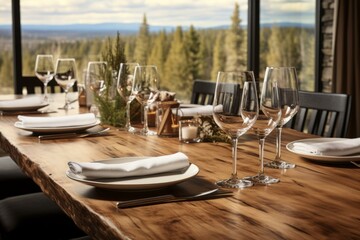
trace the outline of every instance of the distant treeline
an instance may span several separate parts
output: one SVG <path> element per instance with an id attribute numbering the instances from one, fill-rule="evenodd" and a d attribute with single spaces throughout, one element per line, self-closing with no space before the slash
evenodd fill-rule
<path id="1" fill-rule="evenodd" d="M 160 83 L 161 89 L 176 92 L 178 99 L 189 100 L 193 79 L 202 79 L 216 81 L 217 71 L 246 70 L 247 48 L 247 31 L 240 27 L 239 7 L 236 3 L 231 19 L 231 26 L 227 29 L 217 29 L 197 30 L 194 26 L 184 29 L 180 26 L 171 32 L 162 31 L 155 33 L 150 33 L 145 14 L 137 35 L 119 35 L 125 50 L 127 62 L 137 62 L 141 64 L 152 64 L 157 65 L 161 78 Z M 314 66 L 315 60 L 314 47 L 314 29 L 295 27 L 273 27 L 261 29 L 260 58 L 260 71 L 263 75 L 266 66 L 293 66 L 297 68 L 301 84 L 301 88 L 305 90 L 312 90 L 314 81 Z M 47 39 L 29 38 L 23 38 L 23 75 L 34 75 L 35 58 L 37 54 L 53 54 L 55 59 L 59 57 L 75 57 L 78 66 L 79 81 L 82 81 L 82 71 L 86 68 L 88 61 L 100 60 L 109 38 L 103 37 L 92 37 L 86 36 L 82 39 L 70 40 L 60 35 L 56 41 Z M 6 47 L 0 54 L 0 93 L 5 93 L 7 89 L 13 89 L 12 54 L 12 47 Z"/>

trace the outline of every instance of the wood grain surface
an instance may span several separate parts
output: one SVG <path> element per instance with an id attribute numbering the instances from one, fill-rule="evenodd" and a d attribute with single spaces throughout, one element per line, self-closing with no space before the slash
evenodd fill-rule
<path id="1" fill-rule="evenodd" d="M 129 156 L 158 156 L 182 151 L 189 156 L 189 160 L 200 168 L 200 173 L 195 177 L 212 183 L 220 179 L 229 177 L 231 170 L 231 146 L 224 143 L 199 143 L 189 144 L 179 143 L 178 139 L 153 136 L 139 136 L 111 127 L 109 136 L 51 140 L 40 142 L 32 133 L 13 127 L 17 116 L 0 116 L 0 146 L 13 158 L 26 174 L 33 178 L 46 194 L 58 204 L 75 222 L 82 229 L 95 239 L 360 239 L 360 169 L 348 163 L 338 164 L 321 163 L 304 159 L 286 150 L 285 145 L 293 140 L 315 137 L 289 129 L 283 130 L 282 154 L 283 158 L 297 164 L 296 169 L 282 170 L 265 168 L 265 173 L 280 178 L 280 183 L 266 186 L 257 186 L 240 190 L 232 190 L 232 196 L 205 200 L 161 204 L 124 209 L 116 209 L 116 202 L 142 193 L 101 190 L 69 179 L 65 175 L 68 161 L 90 161 Z M 242 177 L 256 174 L 259 168 L 258 145 L 255 135 L 247 134 L 239 139 L 238 156 L 238 175 Z M 272 159 L 275 155 L 275 138 L 273 132 L 267 139 L 265 149 L 265 159 Z M 79 109 L 67 111 L 67 114 L 77 114 Z M 51 115 L 63 115 L 65 111 L 60 111 Z"/>

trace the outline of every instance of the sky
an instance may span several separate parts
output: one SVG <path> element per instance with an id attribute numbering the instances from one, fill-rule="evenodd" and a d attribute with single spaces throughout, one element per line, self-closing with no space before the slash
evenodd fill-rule
<path id="1" fill-rule="evenodd" d="M 211 27 L 225 25 L 229 25 L 231 21 L 230 18 L 234 10 L 236 1 L 240 7 L 240 16 L 243 24 L 247 24 L 247 0 L 136 0 L 63 0 L 59 1 L 29 0 L 20 0 L 22 24 L 41 24 L 58 25 L 80 23 L 102 23 L 106 22 L 137 23 L 141 22 L 145 13 L 149 25 L 164 26 L 190 26 L 191 24 L 197 27 Z M 261 22 L 291 22 L 314 23 L 315 5 L 315 0 L 261 0 Z M 7 24 L 11 24 L 11 0 L 0 0 L 0 25 Z"/>

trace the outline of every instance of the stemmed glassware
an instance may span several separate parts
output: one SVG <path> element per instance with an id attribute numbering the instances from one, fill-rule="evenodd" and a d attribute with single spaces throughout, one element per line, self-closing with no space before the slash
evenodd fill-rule
<path id="1" fill-rule="evenodd" d="M 88 64 L 86 74 L 86 83 L 89 87 L 94 93 L 95 96 L 100 96 L 105 89 L 106 89 L 106 85 L 105 82 L 106 76 L 107 62 L 103 61 L 89 61 Z M 99 111 L 98 107 L 94 102 L 90 107 L 90 112 L 92 112 L 97 116 L 99 116 Z"/>
<path id="2" fill-rule="evenodd" d="M 273 130 L 279 123 L 281 118 L 281 110 L 279 100 L 278 89 L 276 80 L 273 78 L 271 78 L 270 69 L 266 69 L 265 76 L 261 92 L 259 106 L 259 114 L 257 119 L 255 123 L 252 127 L 253 132 L 258 136 L 259 142 L 259 152 L 260 168 L 258 174 L 254 176 L 245 178 L 254 182 L 254 184 L 271 184 L 279 182 L 281 180 L 264 174 L 264 149 L 265 139 Z"/>
<path id="3" fill-rule="evenodd" d="M 59 58 L 56 63 L 55 74 L 55 79 L 57 83 L 61 86 L 65 93 L 65 105 L 58 109 L 64 109 L 66 110 L 71 109 L 70 102 L 67 96 L 68 94 L 69 89 L 73 86 L 77 79 L 76 66 L 75 59 L 73 58 Z"/>
<path id="4" fill-rule="evenodd" d="M 44 103 L 48 103 L 49 101 L 47 91 L 47 86 L 49 82 L 53 79 L 54 75 L 54 67 L 53 56 L 51 55 L 37 55 L 36 59 L 35 68 L 35 75 L 36 75 L 38 79 L 42 81 L 44 85 L 44 97 L 43 101 Z"/>
<path id="5" fill-rule="evenodd" d="M 136 130 L 133 126 L 132 128 L 130 118 L 131 117 L 130 112 L 130 106 L 132 101 L 134 100 L 135 96 L 131 94 L 132 92 L 132 86 L 134 77 L 135 67 L 137 66 L 141 66 L 137 63 L 121 63 L 120 65 L 118 77 L 117 82 L 117 90 L 119 94 L 126 102 L 126 119 L 125 130 L 129 131 L 130 132 L 136 132 Z"/>
<path id="6" fill-rule="evenodd" d="M 258 100 L 254 76 L 252 71 L 246 71 L 244 72 L 219 72 L 217 78 L 216 87 L 213 105 L 213 116 L 216 123 L 222 130 L 224 130 L 231 139 L 232 147 L 232 173 L 230 178 L 217 181 L 216 184 L 221 187 L 230 188 L 240 188 L 249 187 L 253 185 L 252 181 L 242 179 L 237 176 L 237 150 L 238 138 L 249 130 L 256 121 L 258 114 Z"/>
<path id="7" fill-rule="evenodd" d="M 134 78 L 132 88 L 132 94 L 142 105 L 144 110 L 143 113 L 144 125 L 140 132 L 141 135 L 156 135 L 156 132 L 149 130 L 148 125 L 148 114 L 149 104 L 151 103 L 152 99 L 151 99 L 155 94 L 158 90 L 159 82 L 159 77 L 156 65 L 145 65 L 143 66 L 135 66 Z"/>
<path id="8" fill-rule="evenodd" d="M 269 162 L 265 164 L 266 167 L 284 169 L 294 168 L 295 164 L 284 161 L 281 157 L 281 139 L 282 127 L 298 112 L 299 108 L 298 85 L 298 80 L 296 70 L 294 67 L 268 67 L 268 77 L 273 79 L 277 82 L 281 112 L 282 112 L 280 121 L 276 128 L 276 156 L 274 160 Z"/>

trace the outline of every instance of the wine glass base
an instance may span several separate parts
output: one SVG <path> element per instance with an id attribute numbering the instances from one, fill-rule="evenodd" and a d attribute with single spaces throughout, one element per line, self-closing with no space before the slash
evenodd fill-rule
<path id="1" fill-rule="evenodd" d="M 266 175 L 260 174 L 255 176 L 247 177 L 244 179 L 251 181 L 256 185 L 265 185 L 272 184 L 280 182 L 280 179 L 276 178 Z"/>
<path id="2" fill-rule="evenodd" d="M 157 132 L 149 130 L 145 130 L 143 129 L 139 131 L 140 135 L 151 136 L 156 136 L 157 134 Z"/>
<path id="3" fill-rule="evenodd" d="M 244 188 L 253 186 L 253 182 L 249 180 L 234 178 L 229 178 L 231 179 L 220 180 L 215 183 L 218 186 L 224 188 Z"/>
<path id="4" fill-rule="evenodd" d="M 264 165 L 265 167 L 277 169 L 288 169 L 295 168 L 296 166 L 295 164 L 280 160 L 274 160 L 269 162 L 268 162 L 265 164 Z"/>

